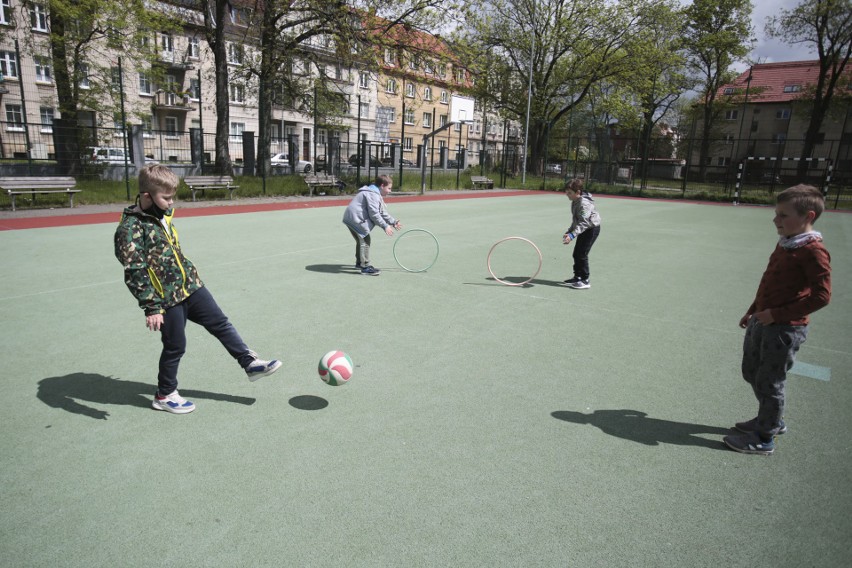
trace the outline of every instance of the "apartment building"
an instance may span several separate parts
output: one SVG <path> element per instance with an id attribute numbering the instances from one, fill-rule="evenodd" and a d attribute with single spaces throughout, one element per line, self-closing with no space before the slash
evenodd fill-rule
<path id="1" fill-rule="evenodd" d="M 722 110 L 711 138 L 710 154 L 704 158 L 706 167 L 720 175 L 733 169 L 743 160 L 751 161 L 753 175 L 781 175 L 794 173 L 809 122 L 810 94 L 818 79 L 819 61 L 795 61 L 774 63 L 756 64 L 739 75 L 731 84 L 723 85 L 716 94 Z M 852 69 L 847 68 L 845 77 L 839 82 L 832 109 L 823 122 L 813 154 L 812 168 L 817 176 L 826 169 L 828 159 L 832 161 L 835 169 L 852 172 L 852 121 L 850 117 L 850 95 L 852 87 Z M 690 160 L 693 170 L 699 163 L 698 144 L 693 144 Z M 696 131 L 701 132 L 700 122 Z"/>
<path id="2" fill-rule="evenodd" d="M 378 67 L 340 62 L 330 37 L 316 36 L 305 42 L 299 53 L 293 54 L 291 74 L 307 78 L 321 75 L 341 97 L 343 114 L 331 126 L 319 121 L 309 101 L 275 97 L 272 113 L 272 154 L 296 148 L 301 160 L 324 159 L 332 142 L 339 144 L 342 160 L 357 152 L 358 142 L 371 144 L 383 158 L 400 148 L 402 157 L 417 163 L 417 147 L 423 144 L 423 135 L 447 123 L 451 115 L 452 96 L 465 91 L 472 83 L 471 73 L 455 61 L 445 41 L 419 31 L 403 39 L 413 42 L 409 49 L 400 41 L 397 48 L 383 53 Z M 90 146 L 123 147 L 129 125 L 138 125 L 143 131 L 145 156 L 166 163 L 190 163 L 193 131 L 202 132 L 203 153 L 211 161 L 216 118 L 214 57 L 204 35 L 204 19 L 193 1 L 166 0 L 149 4 L 180 24 L 169 31 L 151 30 L 138 35 L 138 49 L 152 52 L 155 56 L 143 64 L 131 53 L 110 48 L 108 37 L 88 51 L 89 55 L 77 62 L 81 93 L 98 93 L 100 105 L 81 106 L 76 122 L 87 131 Z M 52 160 L 55 156 L 53 124 L 60 114 L 49 47 L 50 21 L 46 1 L 0 0 L 0 159 Z M 230 155 L 237 165 L 242 161 L 244 132 L 259 132 L 257 82 L 243 68 L 258 56 L 257 27 L 251 11 L 254 2 L 236 1 L 231 4 L 225 24 L 227 45 Z M 445 157 L 455 158 L 462 148 L 476 152 L 497 145 L 503 138 L 503 125 L 481 115 L 468 125 L 457 124 L 434 138 L 434 161 L 438 163 L 443 148 Z M 469 165 L 479 159 L 468 155 Z"/>

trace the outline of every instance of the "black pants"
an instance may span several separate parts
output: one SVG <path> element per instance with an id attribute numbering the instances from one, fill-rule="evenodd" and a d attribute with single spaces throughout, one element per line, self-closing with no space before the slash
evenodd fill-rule
<path id="1" fill-rule="evenodd" d="M 166 396 L 176 390 L 178 385 L 177 376 L 178 366 L 186 348 L 185 326 L 188 320 L 200 325 L 217 338 L 231 355 L 244 368 L 252 362 L 253 358 L 237 331 L 219 307 L 206 287 L 202 287 L 181 303 L 166 310 L 163 323 L 160 330 L 163 347 L 159 363 L 158 394 Z"/>
<path id="2" fill-rule="evenodd" d="M 574 276 L 584 280 L 588 280 L 590 276 L 589 261 L 588 257 L 591 249 L 600 232 L 600 226 L 596 226 L 585 231 L 577 237 L 574 245 L 573 260 L 574 258 L 573 270 Z"/>

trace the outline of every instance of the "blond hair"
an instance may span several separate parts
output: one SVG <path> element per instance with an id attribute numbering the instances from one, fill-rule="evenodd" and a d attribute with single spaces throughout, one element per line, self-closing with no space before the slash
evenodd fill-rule
<path id="1" fill-rule="evenodd" d="M 175 191 L 179 183 L 179 179 L 175 173 L 168 167 L 160 164 L 151 164 L 140 169 L 138 177 L 139 189 L 140 194 L 146 193 L 155 194 Z"/>
<path id="2" fill-rule="evenodd" d="M 824 210 L 824 197 L 821 191 L 813 186 L 805 184 L 798 184 L 782 191 L 776 197 L 776 203 L 790 203 L 799 215 L 804 216 L 811 210 L 815 213 L 813 221 L 817 220 Z"/>

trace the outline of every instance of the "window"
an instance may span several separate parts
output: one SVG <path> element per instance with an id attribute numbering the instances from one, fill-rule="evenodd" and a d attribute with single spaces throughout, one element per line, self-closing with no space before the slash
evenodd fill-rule
<path id="1" fill-rule="evenodd" d="M 455 78 L 456 82 L 460 83 L 464 83 L 466 78 L 466 74 L 464 69 L 456 69 L 455 74 Z"/>
<path id="2" fill-rule="evenodd" d="M 40 107 L 41 129 L 41 133 L 50 133 L 53 131 L 52 128 L 54 117 L 54 109 L 51 107 Z"/>
<path id="3" fill-rule="evenodd" d="M 725 120 L 736 120 L 738 117 L 738 110 L 729 110 L 725 111 Z"/>
<path id="4" fill-rule="evenodd" d="M 393 50 L 390 48 L 385 48 L 384 51 L 384 60 L 385 64 L 393 66 L 394 64 L 394 57 Z"/>
<path id="5" fill-rule="evenodd" d="M 229 43 L 227 49 L 227 59 L 229 64 L 239 65 L 243 63 L 244 53 L 244 49 L 242 45 L 234 43 Z"/>
<path id="6" fill-rule="evenodd" d="M 0 0 L 0 24 L 11 24 L 11 13 L 10 0 Z"/>
<path id="7" fill-rule="evenodd" d="M 404 150 L 408 151 L 412 151 L 413 147 L 413 138 L 409 137 L 404 138 L 403 146 Z"/>
<path id="8" fill-rule="evenodd" d="M 442 127 L 446 125 L 448 121 L 448 116 L 444 114 L 445 115 L 440 115 L 439 122 L 439 126 Z"/>
<path id="9" fill-rule="evenodd" d="M 392 94 L 396 94 L 397 92 L 397 83 L 395 79 L 390 78 L 387 82 L 386 87 L 386 92 Z"/>
<path id="10" fill-rule="evenodd" d="M 423 99 L 427 101 L 431 101 L 432 99 L 432 91 L 431 87 L 426 87 L 424 88 L 424 92 Z"/>
<path id="11" fill-rule="evenodd" d="M 368 88 L 369 86 L 369 74 L 368 72 L 364 72 L 362 71 L 359 76 L 359 87 L 364 88 Z"/>
<path id="12" fill-rule="evenodd" d="M 773 134 L 772 139 L 772 144 L 783 144 L 786 140 L 786 133 L 776 133 L 778 134 Z"/>
<path id="13" fill-rule="evenodd" d="M 241 140 L 243 133 L 245 130 L 245 123 L 237 122 L 230 122 L 230 138 L 237 140 Z"/>
<path id="14" fill-rule="evenodd" d="M 11 104 L 6 104 L 6 112 L 7 130 L 19 130 L 24 131 L 22 108 L 21 105 Z"/>
<path id="15" fill-rule="evenodd" d="M 359 105 L 359 116 L 362 118 L 369 118 L 369 112 L 370 106 L 369 102 L 361 102 Z"/>
<path id="16" fill-rule="evenodd" d="M 751 125 L 751 132 L 757 132 L 759 127 L 759 122 L 755 121 L 753 121 Z"/>
<path id="17" fill-rule="evenodd" d="M 462 122 L 455 122 L 453 126 L 454 131 L 459 132 L 461 131 Z"/>
<path id="18" fill-rule="evenodd" d="M 114 88 L 119 89 L 121 85 L 122 79 L 119 67 L 112 67 L 110 71 L 111 83 Z"/>
<path id="19" fill-rule="evenodd" d="M 415 123 L 414 114 L 414 110 L 412 109 L 406 109 L 404 116 L 404 123 L 409 125 L 413 125 Z"/>
<path id="20" fill-rule="evenodd" d="M 195 78 L 191 78 L 189 82 L 189 95 L 191 99 L 195 100 L 199 100 L 201 97 L 201 87 L 199 79 Z"/>
<path id="21" fill-rule="evenodd" d="M 124 125 L 122 121 L 122 117 L 120 112 L 113 113 L 113 138 L 119 138 L 123 137 Z"/>
<path id="22" fill-rule="evenodd" d="M 434 72 L 434 68 L 432 62 L 426 60 L 423 65 L 424 67 L 424 72 L 427 74 L 433 74 Z"/>
<path id="23" fill-rule="evenodd" d="M 192 59 L 200 59 L 200 43 L 199 38 L 195 37 L 189 37 L 188 40 L 187 56 Z"/>
<path id="24" fill-rule="evenodd" d="M 776 119 L 783 120 L 789 120 L 791 115 L 791 110 L 789 109 L 780 109 L 776 111 Z"/>
<path id="25" fill-rule="evenodd" d="M 801 85 L 785 85 L 783 91 L 785 93 L 793 93 L 800 92 L 801 88 Z"/>
<path id="26" fill-rule="evenodd" d="M 147 73 L 140 72 L 138 75 L 139 85 L 139 93 L 145 95 L 152 95 L 151 81 Z"/>
<path id="27" fill-rule="evenodd" d="M 143 132 L 143 137 L 149 138 L 153 137 L 153 132 L 152 134 L 153 126 L 153 117 L 150 115 L 141 116 L 141 120 Z"/>
<path id="28" fill-rule="evenodd" d="M 18 69 L 16 56 L 14 52 L 4 51 L 0 51 L 0 73 L 6 78 L 18 78 Z"/>
<path id="29" fill-rule="evenodd" d="M 53 83 L 52 74 L 52 62 L 49 57 L 37 56 L 34 59 L 36 75 L 36 82 L 47 83 Z"/>
<path id="30" fill-rule="evenodd" d="M 726 95 L 730 95 L 734 94 L 735 89 L 732 87 L 725 87 L 723 93 Z"/>
<path id="31" fill-rule="evenodd" d="M 77 70 L 79 78 L 79 87 L 82 89 L 89 89 L 91 85 L 90 86 L 89 71 L 89 67 L 88 63 L 78 63 Z"/>
<path id="32" fill-rule="evenodd" d="M 230 11 L 230 17 L 231 23 L 242 26 L 247 26 L 249 22 L 249 13 L 247 9 L 243 8 L 238 8 L 231 6 Z"/>
<path id="33" fill-rule="evenodd" d="M 47 8 L 44 4 L 33 3 L 30 8 L 31 23 L 33 31 L 47 32 L 49 31 L 48 24 L 48 17 Z"/>
<path id="34" fill-rule="evenodd" d="M 734 136 L 732 135 L 725 135 L 724 138 L 724 143 L 730 145 L 734 143 Z"/>
<path id="35" fill-rule="evenodd" d="M 317 132 L 316 139 L 318 144 L 321 145 L 326 145 L 327 143 L 327 131 L 324 129 L 318 129 Z"/>
<path id="36" fill-rule="evenodd" d="M 174 52 L 174 39 L 172 35 L 163 32 L 160 36 L 160 43 L 162 51 L 164 55 L 172 55 Z"/>
<path id="37" fill-rule="evenodd" d="M 436 74 L 440 77 L 444 77 L 446 73 L 446 66 L 443 64 L 439 64 L 437 67 L 437 72 Z"/>
<path id="38" fill-rule="evenodd" d="M 409 61 L 409 68 L 412 70 L 417 70 L 419 66 L 419 57 L 418 55 L 414 55 Z"/>
<path id="39" fill-rule="evenodd" d="M 422 124 L 424 128 L 431 128 L 431 119 L 432 115 L 428 112 L 424 112 L 423 117 Z"/>
<path id="40" fill-rule="evenodd" d="M 415 96 L 415 85 L 411 83 L 407 83 L 406 86 L 406 97 L 410 98 L 414 98 Z"/>
<path id="41" fill-rule="evenodd" d="M 395 122 L 396 117 L 395 116 L 395 110 L 397 110 L 393 107 L 386 107 L 387 118 L 388 122 Z"/>
<path id="42" fill-rule="evenodd" d="M 717 160 L 717 165 L 720 166 L 726 166 L 730 164 L 730 158 L 728 157 L 718 157 Z"/>
<path id="43" fill-rule="evenodd" d="M 167 136 L 176 137 L 178 134 L 178 121 L 177 117 L 171 116 L 165 117 L 165 122 L 164 129 Z"/>
<path id="44" fill-rule="evenodd" d="M 440 98 L 440 102 L 443 104 L 448 104 L 449 100 L 448 94 L 447 91 L 442 90 L 441 93 Z"/>
<path id="45" fill-rule="evenodd" d="M 231 103 L 244 104 L 245 102 L 245 88 L 243 84 L 239 83 L 234 83 L 232 82 L 229 87 L 229 91 L 230 95 L 229 99 Z"/>

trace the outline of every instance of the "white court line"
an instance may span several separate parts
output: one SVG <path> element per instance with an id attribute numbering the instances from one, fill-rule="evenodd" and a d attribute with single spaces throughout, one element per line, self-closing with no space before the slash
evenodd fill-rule
<path id="1" fill-rule="evenodd" d="M 123 280 L 117 280 L 107 281 L 71 287 L 51 289 L 32 293 L 14 296 L 0 297 L 0 301 L 14 300 L 19 299 L 34 297 L 83 289 L 88 288 L 114 284 L 119 283 L 123 283 Z"/>

